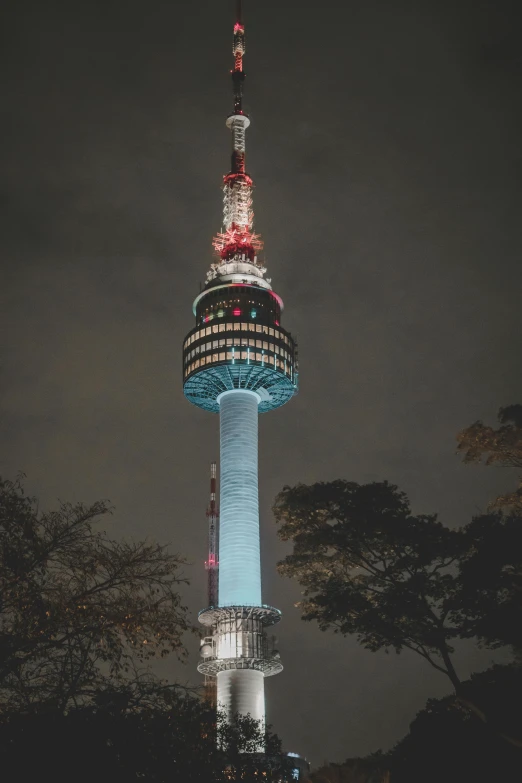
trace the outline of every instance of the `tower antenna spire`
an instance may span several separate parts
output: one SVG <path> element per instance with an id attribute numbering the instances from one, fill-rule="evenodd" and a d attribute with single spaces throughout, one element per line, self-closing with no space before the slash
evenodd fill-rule
<path id="1" fill-rule="evenodd" d="M 212 280 L 224 271 L 224 267 L 233 264 L 249 265 L 249 270 L 241 269 L 262 278 L 265 270 L 256 256 L 263 246 L 260 236 L 253 231 L 254 214 L 252 210 L 252 201 L 253 181 L 246 171 L 245 165 L 246 147 L 246 131 L 250 124 L 250 119 L 243 109 L 243 88 L 245 77 L 243 66 L 243 58 L 246 51 L 242 4 L 241 0 L 236 0 L 236 12 L 233 30 L 233 51 L 234 63 L 231 72 L 233 91 L 233 112 L 227 117 L 226 124 L 232 134 L 231 170 L 223 179 L 223 229 L 214 237 L 213 244 L 219 260 L 212 266 L 207 279 Z"/>

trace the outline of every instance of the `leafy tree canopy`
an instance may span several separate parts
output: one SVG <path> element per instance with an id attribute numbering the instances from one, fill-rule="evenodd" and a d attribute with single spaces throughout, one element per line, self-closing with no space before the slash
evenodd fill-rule
<path id="1" fill-rule="evenodd" d="M 409 733 L 385 754 L 379 751 L 364 758 L 351 758 L 340 764 L 328 764 L 311 774 L 312 783 L 424 783 L 462 783 L 467 780 L 476 783 L 488 783 L 499 780 L 518 780 L 522 775 L 522 750 L 505 743 L 503 733 L 515 729 L 522 737 L 522 720 L 520 710 L 522 695 L 522 668 L 513 665 L 501 666 L 496 665 L 462 683 L 462 689 L 488 716 L 496 731 L 490 731 L 488 726 L 476 720 L 463 704 L 451 697 L 429 700 L 425 708 L 419 712 L 410 725 Z"/>
<path id="2" fill-rule="evenodd" d="M 522 776 L 522 751 L 505 743 L 502 738 L 503 732 L 517 730 L 522 737 L 522 722 L 520 716 L 520 702 L 522 698 L 522 668 L 514 666 L 495 666 L 485 672 L 475 675 L 463 684 L 463 689 L 473 695 L 473 699 L 488 715 L 497 731 L 493 734 L 484 723 L 477 722 L 464 706 L 450 697 L 437 700 L 429 700 L 425 709 L 420 712 L 412 723 L 408 735 L 395 746 L 385 757 L 391 773 L 391 780 L 397 783 L 417 783 L 421 780 L 425 783 L 461 783 L 466 780 L 475 783 L 488 783 L 499 780 L 519 780 Z"/>
<path id="3" fill-rule="evenodd" d="M 496 429 L 485 425 L 481 420 L 477 421 L 458 434 L 457 439 L 458 443 L 457 451 L 462 454 L 465 463 L 478 463 L 484 460 L 486 465 L 493 465 L 512 468 L 522 468 L 522 405 L 516 404 L 499 409 L 498 420 L 501 426 Z M 516 512 L 522 512 L 522 476 L 515 492 L 499 496 L 492 505 L 493 508 L 507 509 Z"/>
<path id="4" fill-rule="evenodd" d="M 493 648 L 509 645 L 522 651 L 522 518 L 516 514 L 502 515 L 497 512 L 476 517 L 463 531 L 464 548 L 459 561 L 459 582 L 458 601 L 455 614 L 462 637 L 477 638 L 481 643 Z"/>
<path id="5" fill-rule="evenodd" d="M 111 509 L 102 501 L 90 506 L 62 503 L 56 511 L 40 512 L 34 499 L 26 496 L 21 482 L 0 481 L 0 766 L 9 780 L 53 779 L 57 783 L 68 783 L 72 777 L 79 782 L 122 783 L 143 780 L 160 783 L 182 780 L 191 783 L 219 783 L 232 780 L 249 782 L 279 780 L 284 766 L 279 739 L 248 717 L 239 717 L 231 724 L 187 690 L 158 680 L 148 666 L 152 658 L 173 654 L 183 658 L 186 654 L 183 638 L 190 625 L 180 597 L 184 560 L 156 543 L 112 540 L 95 526 Z M 266 747 L 267 755 L 257 753 L 260 746 Z"/>
<path id="6" fill-rule="evenodd" d="M 389 763 L 387 758 L 380 751 L 369 756 L 362 758 L 351 758 L 340 764 L 334 763 L 325 765 L 312 773 L 310 777 L 311 783 L 390 783 Z"/>
<path id="7" fill-rule="evenodd" d="M 293 542 L 293 551 L 279 565 L 281 573 L 297 580 L 303 588 L 304 599 L 300 605 L 304 620 L 316 620 L 322 630 L 332 629 L 345 635 L 352 634 L 370 651 L 411 649 L 449 677 L 456 691 L 460 693 L 460 680 L 452 661 L 454 639 L 474 637 L 491 648 L 509 644 L 521 647 L 522 607 L 522 521 L 518 516 L 494 513 L 477 517 L 466 527 L 456 531 L 443 526 L 434 515 L 412 515 L 406 495 L 387 482 L 362 485 L 339 480 L 333 482 L 285 487 L 276 499 L 274 510 L 281 539 Z"/>
<path id="8" fill-rule="evenodd" d="M 180 596 L 184 560 L 157 543 L 112 540 L 94 524 L 111 511 L 104 501 L 90 505 L 61 503 L 57 510 L 41 513 L 34 499 L 26 496 L 21 482 L 0 481 L 0 712 L 27 711 L 52 707 L 63 712 L 74 706 L 94 704 L 106 690 L 111 693 L 132 681 L 140 699 L 151 687 L 151 677 L 141 672 L 152 657 L 174 654 L 184 657 L 183 635 L 190 626 Z"/>
<path id="9" fill-rule="evenodd" d="M 454 565 L 465 549 L 465 535 L 442 526 L 433 515 L 412 515 L 406 495 L 388 482 L 361 485 L 339 479 L 333 482 L 285 487 L 277 497 L 274 512 L 280 527 L 279 535 L 284 541 L 293 540 L 293 552 L 279 564 L 280 572 L 296 579 L 304 587 L 303 620 L 317 620 L 322 631 L 331 628 L 343 634 L 355 634 L 362 645 L 371 650 L 409 648 L 425 658 L 431 665 L 448 675 L 457 688 L 459 681 L 450 659 L 451 641 L 461 633 L 460 620 L 455 608 L 460 585 Z"/>

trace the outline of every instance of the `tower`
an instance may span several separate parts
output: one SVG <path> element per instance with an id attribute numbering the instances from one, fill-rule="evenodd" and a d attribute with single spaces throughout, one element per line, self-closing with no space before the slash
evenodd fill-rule
<path id="1" fill-rule="evenodd" d="M 220 414 L 220 507 L 218 599 L 199 613 L 199 620 L 209 631 L 201 646 L 202 660 L 197 669 L 206 677 L 217 677 L 217 702 L 230 721 L 235 713 L 250 714 L 254 719 L 265 722 L 264 678 L 278 673 L 283 669 L 277 651 L 271 649 L 266 629 L 280 620 L 280 611 L 263 603 L 261 594 L 258 484 L 258 415 L 285 405 L 297 391 L 297 346 L 290 333 L 281 327 L 282 299 L 273 291 L 258 253 L 262 248 L 260 236 L 254 233 L 252 203 L 253 182 L 245 167 L 245 138 L 250 122 L 242 107 L 244 75 L 245 31 L 239 0 L 233 32 L 233 110 L 225 122 L 232 135 L 231 171 L 223 179 L 223 225 L 213 242 L 216 257 L 210 268 L 204 288 L 194 301 L 195 325 L 183 342 L 183 378 L 185 395 L 190 402 L 207 411 Z"/>

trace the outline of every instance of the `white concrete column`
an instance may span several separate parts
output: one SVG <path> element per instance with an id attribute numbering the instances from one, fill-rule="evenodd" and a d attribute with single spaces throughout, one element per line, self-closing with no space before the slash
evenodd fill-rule
<path id="1" fill-rule="evenodd" d="M 261 671 L 251 670 L 234 670 L 220 671 L 217 676 L 217 706 L 224 711 L 229 722 L 231 721 L 236 713 L 243 715 L 249 714 L 255 720 L 260 722 L 260 729 L 264 730 L 265 722 L 264 676 Z"/>
<path id="2" fill-rule="evenodd" d="M 219 606 L 261 605 L 258 475 L 258 414 L 259 394 L 246 390 L 234 390 L 225 392 L 218 397 L 220 408 L 220 532 L 219 555 Z"/>

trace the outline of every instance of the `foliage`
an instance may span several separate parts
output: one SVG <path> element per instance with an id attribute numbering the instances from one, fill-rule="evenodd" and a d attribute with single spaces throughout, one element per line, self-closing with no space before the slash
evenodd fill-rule
<path id="1" fill-rule="evenodd" d="M 235 719 L 231 725 L 223 714 L 219 714 L 216 726 L 216 737 L 213 741 L 221 750 L 221 756 L 218 756 L 218 766 L 220 773 L 225 759 L 226 780 L 259 781 L 260 776 L 265 781 L 280 782 L 284 774 L 290 772 L 291 762 L 281 755 L 281 742 L 278 736 L 268 730 L 264 731 L 260 729 L 259 723 L 249 716 L 236 715 Z M 260 748 L 264 749 L 261 754 Z"/>
<path id="2" fill-rule="evenodd" d="M 230 727 L 201 701 L 189 695 L 169 690 L 161 700 L 157 694 L 154 704 L 129 708 L 118 692 L 114 700 L 107 700 L 103 707 L 91 705 L 73 709 L 66 714 L 56 710 L 25 715 L 4 716 L 0 724 L 0 764 L 7 779 L 26 780 L 52 778 L 55 783 L 68 783 L 72 776 L 79 783 L 129 783 L 134 780 L 145 780 L 151 783 L 170 783 L 177 780 L 187 783 L 224 783 L 235 779 L 251 783 L 260 779 L 271 781 L 277 779 L 277 765 L 248 752 L 265 741 L 273 753 L 280 752 L 280 741 L 272 734 L 265 735 L 251 718 L 240 718 Z"/>
<path id="3" fill-rule="evenodd" d="M 105 502 L 90 505 L 61 503 L 57 510 L 41 513 L 34 498 L 26 497 L 21 482 L 0 481 L 0 704 L 0 712 L 41 709 L 45 705 L 63 712 L 73 706 L 93 704 L 106 691 L 116 690 L 128 680 L 134 680 L 137 698 L 153 687 L 149 678 L 139 671 L 152 657 L 170 654 L 184 656 L 183 634 L 189 627 L 186 611 L 181 603 L 179 588 L 183 580 L 181 569 L 184 561 L 165 547 L 149 542 L 113 541 L 93 525 L 111 510 Z"/>
<path id="4" fill-rule="evenodd" d="M 435 516 L 412 516 L 406 495 L 386 482 L 363 485 L 339 480 L 307 486 L 285 487 L 276 499 L 274 511 L 282 540 L 293 540 L 293 552 L 278 565 L 282 573 L 296 579 L 304 589 L 304 600 L 301 604 L 303 620 L 317 620 L 320 629 L 355 635 L 360 643 L 370 651 L 408 648 L 417 653 L 451 680 L 460 703 L 487 724 L 489 716 L 469 692 L 464 692 L 451 658 L 453 639 L 474 637 L 493 648 L 510 643 L 521 650 L 522 604 L 522 519 L 495 513 L 478 517 L 461 530 L 450 530 L 439 523 Z M 504 738 L 522 749 L 522 732 L 511 728 Z"/>
<path id="5" fill-rule="evenodd" d="M 465 538 L 462 533 L 445 528 L 433 515 L 412 516 L 406 495 L 386 482 L 363 485 L 339 480 L 334 482 L 285 487 L 277 497 L 274 512 L 280 527 L 279 535 L 284 541 L 293 540 L 293 552 L 278 565 L 282 574 L 296 578 L 304 589 L 304 600 L 301 605 L 304 620 L 317 620 L 322 631 L 331 628 L 343 634 L 355 634 L 362 645 L 372 651 L 391 648 L 398 652 L 405 648 L 413 650 L 449 677 L 457 689 L 459 681 L 450 658 L 451 640 L 462 634 L 456 608 L 460 585 L 454 565 L 463 552 Z"/>
<path id="6" fill-rule="evenodd" d="M 477 517 L 464 529 L 465 548 L 459 562 L 459 575 L 460 587 L 456 615 L 460 628 L 460 635 L 464 637 L 475 637 L 491 648 L 510 645 L 522 651 L 522 519 L 512 514 L 508 516 L 497 512 Z"/>
<path id="7" fill-rule="evenodd" d="M 485 709 L 497 732 L 488 731 L 488 726 L 473 719 L 468 710 L 459 702 L 450 697 L 438 700 L 429 700 L 426 708 L 419 713 L 411 725 L 409 734 L 397 744 L 387 757 L 393 783 L 417 783 L 421 780 L 425 783 L 461 783 L 467 781 L 490 783 L 497 780 L 519 780 L 522 774 L 522 751 L 507 744 L 502 739 L 502 732 L 516 728 L 522 736 L 522 721 L 520 717 L 520 702 L 522 698 L 522 669 L 514 666 L 505 667 L 497 666 L 462 683 L 464 690 L 473 694 L 473 699 Z"/>
<path id="8" fill-rule="evenodd" d="M 520 608 L 522 604 L 522 568 L 519 554 L 522 549 L 522 527 L 520 521 L 522 514 L 522 475 L 515 492 L 502 495 L 490 504 L 490 509 L 499 511 L 507 516 L 507 520 L 502 520 L 498 516 L 481 517 L 469 526 L 470 548 L 462 569 L 463 585 L 462 600 L 467 619 L 467 635 L 476 636 L 490 646 L 512 645 L 519 660 L 522 653 L 522 626 L 520 622 Z M 478 463 L 484 460 L 485 464 L 518 469 L 522 469 L 522 405 L 516 404 L 499 409 L 497 418 L 501 426 L 495 429 L 477 421 L 457 435 L 458 452 L 462 453 L 464 463 Z"/>
<path id="9" fill-rule="evenodd" d="M 151 659 L 172 653 L 184 658 L 183 634 L 190 628 L 179 594 L 184 560 L 152 542 L 114 541 L 94 526 L 111 509 L 102 501 L 89 506 L 62 503 L 56 511 L 41 514 L 34 499 L 27 497 L 20 482 L 0 481 L 0 765 L 8 780 L 52 779 L 57 783 L 68 781 L 114 783 L 147 780 L 156 783 L 178 780 L 196 783 L 279 780 L 283 764 L 278 737 L 261 729 L 249 716 L 238 716 L 231 726 L 208 705 L 185 690 L 159 681 L 147 667 Z M 269 756 L 260 756 L 257 750 L 265 745 Z"/>
<path id="10" fill-rule="evenodd" d="M 458 444 L 457 451 L 463 454 L 464 463 L 478 463 L 485 459 L 485 464 L 513 468 L 522 468 L 522 405 L 518 404 L 500 408 L 498 415 L 498 420 L 501 426 L 497 430 L 485 425 L 480 420 L 471 425 L 458 434 L 457 438 Z M 522 476 L 515 492 L 500 496 L 492 504 L 493 508 L 507 509 L 516 512 L 522 512 Z"/>
<path id="11" fill-rule="evenodd" d="M 311 783 L 389 783 L 390 779 L 388 759 L 379 752 L 364 758 L 356 758 L 347 760 L 341 764 L 334 763 L 325 765 L 312 773 L 310 777 Z"/>
<path id="12" fill-rule="evenodd" d="M 514 730 L 522 737 L 522 719 L 520 711 L 522 696 L 522 668 L 511 666 L 494 666 L 462 683 L 462 689 L 488 716 L 488 725 L 475 720 L 462 703 L 450 696 L 442 699 L 430 699 L 424 709 L 420 711 L 410 725 L 409 733 L 385 754 L 379 752 L 362 759 L 349 759 L 342 764 L 328 764 L 311 775 L 312 783 L 423 783 L 461 783 L 466 780 L 475 783 L 488 783 L 499 780 L 519 780 L 522 774 L 522 751 L 503 741 L 504 732 Z"/>

